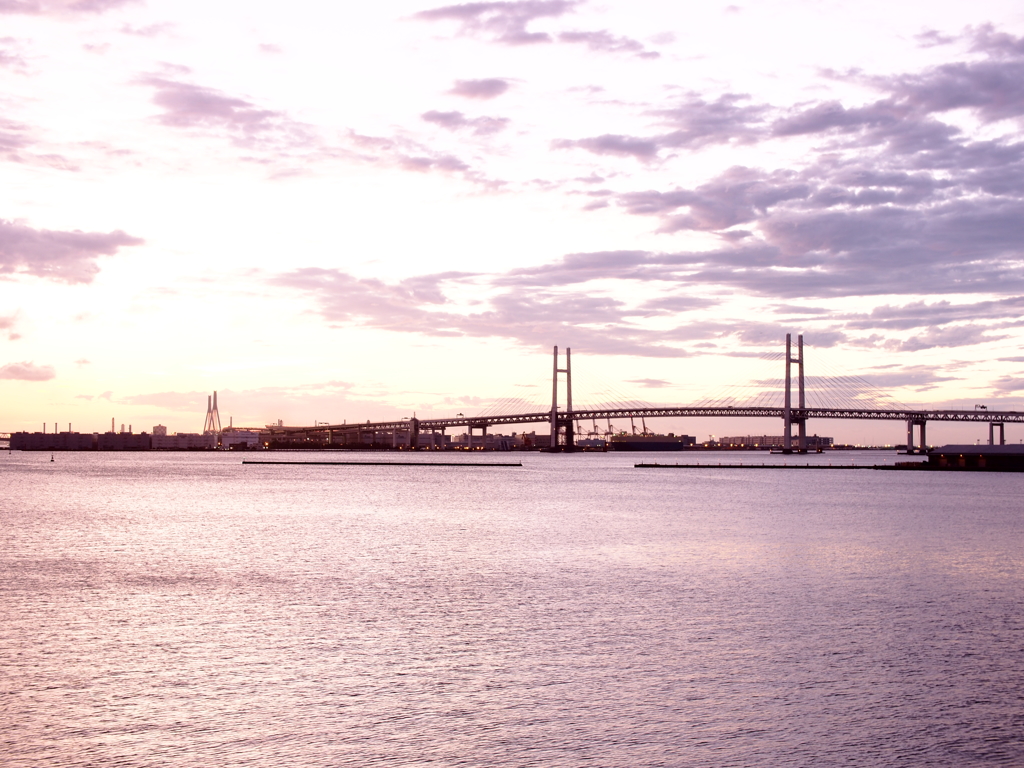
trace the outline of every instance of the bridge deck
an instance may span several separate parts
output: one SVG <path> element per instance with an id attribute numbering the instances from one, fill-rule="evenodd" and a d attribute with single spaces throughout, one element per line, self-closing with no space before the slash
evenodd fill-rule
<path id="1" fill-rule="evenodd" d="M 821 408 L 792 408 L 791 419 L 821 419 L 958 422 L 991 423 L 1024 423 L 1024 412 L 975 410 L 888 410 Z M 785 409 L 776 407 L 668 407 L 650 408 L 558 411 L 559 422 L 637 418 L 742 417 L 783 419 Z M 420 432 L 460 427 L 476 428 L 515 424 L 550 423 L 551 415 L 549 411 L 517 414 L 418 420 Z M 406 430 L 411 428 L 411 420 L 404 419 L 397 421 L 371 422 L 355 424 L 318 425 L 314 427 L 289 427 L 271 428 L 270 432 L 278 434 Z"/>

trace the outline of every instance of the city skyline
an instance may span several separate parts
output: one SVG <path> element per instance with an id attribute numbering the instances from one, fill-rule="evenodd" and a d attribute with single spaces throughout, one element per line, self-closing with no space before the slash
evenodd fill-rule
<path id="1" fill-rule="evenodd" d="M 57 421 L 101 432 L 111 421 L 195 432 L 209 391 L 220 390 L 222 417 L 245 425 L 439 416 L 488 407 L 521 386 L 543 388 L 553 345 L 572 347 L 580 372 L 645 402 L 687 404 L 732 382 L 764 375 L 764 354 L 778 352 L 787 333 L 805 333 L 811 375 L 816 358 L 866 378 L 903 403 L 1024 408 L 1022 335 L 1024 179 L 1024 12 L 1008 1 L 939 8 L 921 2 L 705 4 L 695 7 L 540 0 L 460 4 L 400 2 L 365 9 L 297 3 L 284 10 L 229 3 L 28 0 L 0 6 L 1 160 L 6 181 L 0 193 L 0 389 L 5 405 L 0 429 L 31 429 Z M 820 424 L 809 428 L 843 442 L 899 442 L 900 426 Z M 774 433 L 779 425 L 738 423 L 711 427 L 724 434 Z M 664 426 L 705 438 L 707 424 Z"/>

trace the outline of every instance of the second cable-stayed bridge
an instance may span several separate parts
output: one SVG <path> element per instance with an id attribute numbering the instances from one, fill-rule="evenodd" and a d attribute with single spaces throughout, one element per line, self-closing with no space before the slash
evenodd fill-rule
<path id="1" fill-rule="evenodd" d="M 813 419 L 831 419 L 905 422 L 907 426 L 907 450 L 913 452 L 916 446 L 925 447 L 927 422 L 957 422 L 988 423 L 989 441 L 1005 443 L 1004 424 L 1024 422 L 1024 412 L 976 409 L 917 409 L 903 406 L 879 397 L 852 392 L 848 377 L 838 377 L 840 392 L 846 392 L 842 406 L 808 405 L 804 367 L 804 347 L 801 335 L 794 346 L 788 334 L 784 358 L 783 401 L 781 405 L 750 403 L 737 405 L 707 402 L 686 406 L 616 405 L 612 407 L 573 408 L 571 351 L 566 348 L 562 369 L 558 349 L 554 348 L 551 408 L 543 410 L 535 409 L 430 419 L 406 418 L 398 420 L 360 423 L 318 424 L 311 426 L 271 426 L 266 429 L 271 435 L 293 439 L 304 436 L 325 444 L 346 443 L 353 437 L 360 443 L 364 435 L 407 435 L 409 446 L 417 446 L 422 433 L 444 433 L 450 429 L 466 428 L 471 436 L 478 429 L 484 437 L 489 429 L 497 426 L 547 423 L 550 427 L 548 450 L 573 450 L 578 435 L 582 434 L 581 423 L 627 419 L 640 420 L 646 425 L 646 419 L 708 417 L 782 419 L 784 451 L 806 451 L 806 423 Z M 559 402 L 559 374 L 563 374 L 564 405 Z M 919 429 L 920 441 L 915 442 L 915 427 Z M 796 376 L 791 375 L 794 365 L 797 370 Z"/>

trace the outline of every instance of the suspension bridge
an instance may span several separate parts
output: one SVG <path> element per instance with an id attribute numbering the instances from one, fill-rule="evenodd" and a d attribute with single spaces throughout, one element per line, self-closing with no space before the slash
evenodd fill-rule
<path id="1" fill-rule="evenodd" d="M 488 429 L 501 425 L 548 424 L 550 429 L 548 451 L 575 450 L 577 437 L 588 432 L 580 424 L 593 423 L 595 433 L 598 420 L 610 424 L 612 420 L 641 420 L 646 431 L 646 419 L 709 417 L 780 419 L 783 424 L 783 452 L 807 452 L 807 423 L 813 419 L 830 419 L 905 422 L 907 430 L 906 448 L 910 454 L 925 448 L 927 422 L 967 422 L 989 424 L 989 444 L 1005 444 L 1005 423 L 1024 423 L 1024 412 L 976 409 L 914 409 L 901 405 L 872 389 L 862 378 L 844 375 L 815 377 L 815 394 L 840 401 L 836 406 L 821 404 L 809 405 L 803 337 L 798 335 L 795 345 L 787 333 L 784 353 L 773 358 L 782 362 L 784 374 L 781 380 L 782 404 L 768 403 L 779 395 L 769 387 L 744 403 L 730 396 L 708 398 L 689 406 L 654 406 L 647 404 L 610 403 L 608 407 L 573 408 L 571 350 L 567 348 L 562 358 L 556 346 L 553 351 L 551 408 L 515 411 L 516 399 L 480 415 L 425 419 L 413 417 L 390 421 L 299 426 L 268 426 L 264 434 L 290 439 L 306 439 L 325 444 L 362 444 L 368 435 L 373 443 L 378 435 L 403 436 L 402 443 L 418 447 L 420 434 L 465 428 L 471 439 L 477 429 L 484 438 Z M 564 405 L 559 402 L 560 389 L 564 389 Z"/>

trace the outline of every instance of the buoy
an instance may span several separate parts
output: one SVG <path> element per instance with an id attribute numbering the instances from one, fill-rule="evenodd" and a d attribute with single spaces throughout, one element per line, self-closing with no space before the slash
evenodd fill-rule
<path id="1" fill-rule="evenodd" d="M 54 456 L 55 455 L 51 454 L 51 462 L 54 462 Z"/>

